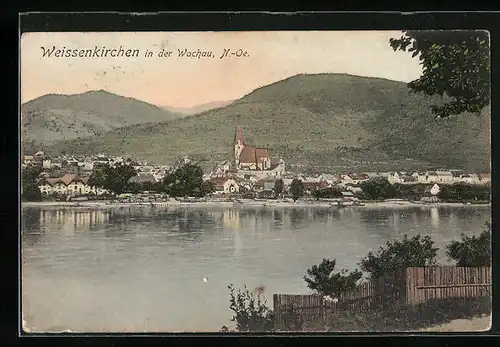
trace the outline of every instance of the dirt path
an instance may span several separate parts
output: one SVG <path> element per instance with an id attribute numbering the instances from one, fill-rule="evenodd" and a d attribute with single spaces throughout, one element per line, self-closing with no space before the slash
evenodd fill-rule
<path id="1" fill-rule="evenodd" d="M 491 321 L 491 317 L 490 315 L 482 317 L 477 317 L 470 319 L 461 319 L 452 321 L 449 323 L 439 326 L 423 329 L 420 331 L 433 332 L 456 332 L 479 331 L 486 331 L 490 329 Z"/>

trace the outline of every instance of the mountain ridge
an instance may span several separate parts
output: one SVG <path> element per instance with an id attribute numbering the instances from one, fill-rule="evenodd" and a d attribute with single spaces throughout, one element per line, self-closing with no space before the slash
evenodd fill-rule
<path id="1" fill-rule="evenodd" d="M 100 90 L 92 90 L 76 94 L 59 94 L 53 93 L 44 95 L 31 100 L 21 105 L 22 137 L 22 142 L 36 145 L 49 144 L 59 140 L 99 135 L 120 127 L 149 122 L 168 121 L 182 116 L 182 115 L 164 110 L 159 107 L 140 100 L 115 94 L 102 89 Z"/>
<path id="2" fill-rule="evenodd" d="M 215 101 L 201 104 L 190 107 L 184 107 L 186 108 L 167 106 L 162 106 L 160 107 L 167 110 L 167 111 L 179 113 L 186 115 L 193 115 L 214 109 L 221 108 L 227 106 L 235 100 L 229 100 L 227 101 Z"/>
<path id="3" fill-rule="evenodd" d="M 379 78 L 364 77 L 345 74 L 300 74 L 256 89 L 225 107 L 206 111 L 192 116 L 174 119 L 166 122 L 141 124 L 118 129 L 91 138 L 60 142 L 46 150 L 54 152 L 92 153 L 99 149 L 110 154 L 129 154 L 148 161 L 162 163 L 169 162 L 182 155 L 190 155 L 208 165 L 224 159 L 231 159 L 233 151 L 232 144 L 235 126 L 242 126 L 246 141 L 252 145 L 270 148 L 272 157 L 280 158 L 297 167 L 321 167 L 356 169 L 363 167 L 368 170 L 381 166 L 403 169 L 410 166 L 421 167 L 439 166 L 484 171 L 490 168 L 490 132 L 491 110 L 487 109 L 479 115 L 465 114 L 443 120 L 435 120 L 430 111 L 430 104 L 444 102 L 440 98 L 411 93 L 406 83 Z"/>

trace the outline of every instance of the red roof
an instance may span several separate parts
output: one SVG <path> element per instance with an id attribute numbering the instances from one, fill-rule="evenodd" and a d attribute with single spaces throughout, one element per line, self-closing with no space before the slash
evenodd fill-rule
<path id="1" fill-rule="evenodd" d="M 242 129 L 241 127 L 236 127 L 235 139 L 235 143 L 239 142 L 244 145 L 241 153 L 239 159 L 240 163 L 254 163 L 256 164 L 262 161 L 269 158 L 268 148 L 259 148 L 247 146 L 244 141 Z"/>
<path id="2" fill-rule="evenodd" d="M 264 148 L 255 148 L 255 154 L 257 161 L 262 161 L 260 160 L 265 159 L 269 158 L 268 149 Z"/>
<path id="3" fill-rule="evenodd" d="M 241 163 L 256 163 L 260 162 L 264 159 L 270 158 L 269 157 L 268 150 L 264 148 L 260 148 L 250 147 L 245 146 L 242 151 L 239 159 Z"/>
<path id="4" fill-rule="evenodd" d="M 54 185 L 58 183 L 62 183 L 67 186 L 73 182 L 81 182 L 85 184 L 88 182 L 88 177 L 83 178 L 76 174 L 65 174 L 65 175 L 59 178 L 45 178 L 44 181 L 50 185 Z"/>
<path id="5" fill-rule="evenodd" d="M 244 139 L 243 136 L 242 128 L 240 127 L 236 127 L 235 140 L 235 145 L 239 140 L 241 143 L 241 144 L 245 145 Z"/>

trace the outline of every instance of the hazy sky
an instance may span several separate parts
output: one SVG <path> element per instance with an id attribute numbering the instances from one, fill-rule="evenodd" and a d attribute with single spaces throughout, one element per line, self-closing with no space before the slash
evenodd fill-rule
<path id="1" fill-rule="evenodd" d="M 407 82 L 420 76 L 421 69 L 417 59 L 404 52 L 393 52 L 388 43 L 389 38 L 401 36 L 399 31 L 271 31 L 264 32 L 167 32 L 109 33 L 34 33 L 24 34 L 21 39 L 21 101 L 25 102 L 48 93 L 71 94 L 102 89 L 121 95 L 132 97 L 158 105 L 188 107 L 214 101 L 234 100 L 247 94 L 254 89 L 300 73 L 346 73 L 355 75 L 379 77 Z M 43 57 L 43 48 L 52 50 L 54 45 L 58 49 L 89 49 L 94 51 L 95 47 L 107 49 L 139 49 L 139 57 L 110 57 L 112 51 L 108 51 L 108 57 L 81 57 L 75 52 L 76 57 Z M 215 58 L 178 58 L 178 49 L 212 51 Z M 246 57 L 231 56 L 219 60 L 225 48 L 235 52 L 239 49 L 248 52 Z M 162 49 L 173 52 L 169 58 L 157 56 Z M 144 57 L 146 49 L 154 53 L 152 57 Z M 105 51 L 96 51 L 99 55 Z"/>

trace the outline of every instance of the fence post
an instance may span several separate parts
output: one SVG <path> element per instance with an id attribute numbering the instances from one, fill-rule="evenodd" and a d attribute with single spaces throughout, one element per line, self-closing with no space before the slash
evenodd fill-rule
<path id="1" fill-rule="evenodd" d="M 320 307 L 321 325 L 323 327 L 324 327 L 326 323 L 325 322 L 325 305 L 326 303 L 324 299 L 322 298 L 321 297 Z"/>
<path id="2" fill-rule="evenodd" d="M 278 297 L 279 294 L 273 294 L 273 309 L 274 313 L 273 318 L 273 328 L 275 331 L 279 331 L 280 329 L 280 323 L 279 325 L 280 319 L 280 310 L 279 306 Z"/>

